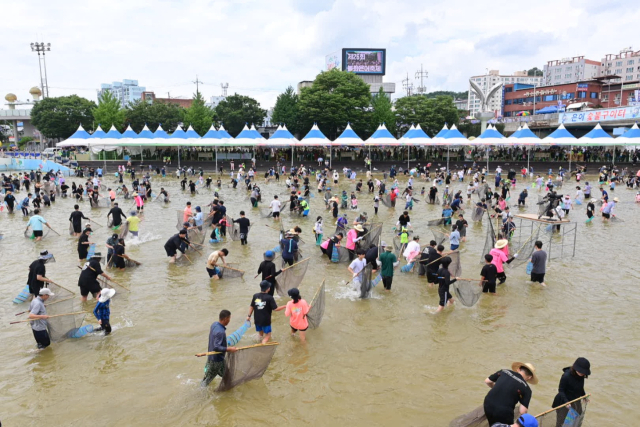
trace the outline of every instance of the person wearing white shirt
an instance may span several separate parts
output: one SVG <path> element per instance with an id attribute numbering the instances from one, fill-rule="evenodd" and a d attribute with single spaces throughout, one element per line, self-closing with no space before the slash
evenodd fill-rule
<path id="1" fill-rule="evenodd" d="M 407 244 L 405 251 L 404 250 L 403 255 L 408 262 L 411 262 L 411 260 L 420 254 L 420 250 L 421 250 L 419 242 L 419 236 L 414 236 L 413 240 Z"/>
<path id="2" fill-rule="evenodd" d="M 361 291 L 361 276 L 360 274 L 365 267 L 367 262 L 366 263 L 365 256 L 366 254 L 364 250 L 358 249 L 356 252 L 357 258 L 352 261 L 348 268 L 349 271 L 352 275 L 352 286 L 355 291 Z"/>
<path id="3" fill-rule="evenodd" d="M 502 169 L 499 165 L 496 169 L 496 173 L 499 174 L 501 174 L 502 170 Z"/>
<path id="4" fill-rule="evenodd" d="M 272 215 L 275 220 L 279 221 L 281 205 L 281 203 L 278 199 L 278 195 L 274 195 L 274 200 L 270 203 L 270 207 L 272 211 Z"/>

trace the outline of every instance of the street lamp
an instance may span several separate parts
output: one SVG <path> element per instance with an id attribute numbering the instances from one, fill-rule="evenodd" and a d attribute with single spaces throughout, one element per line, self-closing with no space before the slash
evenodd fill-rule
<path id="1" fill-rule="evenodd" d="M 38 53 L 39 64 L 41 84 L 42 94 L 43 92 L 43 98 L 49 96 L 47 76 L 46 65 L 45 52 L 50 51 L 51 44 L 43 42 L 39 43 L 35 42 L 30 44 L 32 51 Z M 44 80 L 42 73 L 42 65 L 44 62 Z M 42 61 L 41 63 L 40 55 L 42 52 Z"/>

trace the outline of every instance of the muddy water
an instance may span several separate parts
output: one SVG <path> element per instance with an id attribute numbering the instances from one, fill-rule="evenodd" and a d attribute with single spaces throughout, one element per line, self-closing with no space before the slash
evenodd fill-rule
<path id="1" fill-rule="evenodd" d="M 540 413 L 550 407 L 563 368 L 580 355 L 591 359 L 593 375 L 587 382 L 587 391 L 594 394 L 587 415 L 588 425 L 632 425 L 630 419 L 639 415 L 636 405 L 640 380 L 636 365 L 640 333 L 637 253 L 638 207 L 633 201 L 634 193 L 621 187 L 614 193 L 622 199 L 617 213 L 626 222 L 604 224 L 598 219 L 586 226 L 585 205 L 576 208 L 569 217 L 578 222 L 577 257 L 552 261 L 548 268 L 546 289 L 526 284 L 525 266 L 506 271 L 509 278 L 494 297 L 484 296 L 473 309 L 458 305 L 436 316 L 437 291 L 415 275 L 397 272 L 391 295 L 376 287 L 372 299 L 360 300 L 345 286 L 350 277 L 345 264 L 331 264 L 313 245 L 312 225 L 318 214 L 328 217 L 319 197 L 312 198 L 310 219 L 283 217 L 288 227 L 298 223 L 303 229 L 304 251 L 313 260 L 300 289 L 308 301 L 324 277 L 328 281 L 326 311 L 321 328 L 308 332 L 307 347 L 288 336 L 288 321 L 281 312 L 274 314 L 274 338 L 281 343 L 264 378 L 221 394 L 199 387 L 204 361 L 193 356 L 195 352 L 206 351 L 209 326 L 222 308 L 233 311 L 230 330 L 237 329 L 246 315 L 251 296 L 259 287 L 253 277 L 264 251 L 276 245 L 278 233 L 264 225 L 273 225 L 273 220 L 260 218 L 257 210 L 251 210 L 243 190 L 221 189 L 232 217 L 244 208 L 254 224 L 246 247 L 234 241 L 225 245 L 230 251 L 229 261 L 246 271 L 245 280 L 209 281 L 203 256 L 192 255 L 193 266 L 168 265 L 162 245 L 175 231 L 175 212 L 188 200 L 202 206 L 210 202 L 210 193 L 191 198 L 181 193 L 175 179 L 153 185 L 166 187 L 172 196 L 172 204 L 149 203 L 141 229 L 142 243 L 127 245 L 129 255 L 144 264 L 137 269 L 112 273 L 117 281 L 130 285 L 131 294 L 116 296 L 112 303 L 112 336 L 93 334 L 78 340 L 68 340 L 38 354 L 28 326 L 8 324 L 24 306 L 15 306 L 11 301 L 25 283 L 28 265 L 44 247 L 54 253 L 58 263 L 48 265 L 48 275 L 62 285 L 77 291 L 76 243 L 66 232 L 73 201 L 59 199 L 44 215 L 61 235 L 36 243 L 23 237 L 24 221 L 20 215 L 0 214 L 0 227 L 5 237 L 0 242 L 0 415 L 5 425 L 33 426 L 38 425 L 153 425 L 254 426 L 264 425 L 439 426 L 480 404 L 488 390 L 483 381 L 488 375 L 516 360 L 534 363 L 541 381 L 534 389 L 531 412 Z M 475 224 L 471 223 L 462 250 L 463 277 L 478 277 L 487 224 Z M 425 222 L 440 215 L 439 208 L 421 202 L 412 211 L 412 223 L 425 244 L 431 237 Z M 385 222 L 383 240 L 391 241 L 391 227 L 402 210 L 400 203 L 393 212 L 382 205 L 377 219 Z M 106 224 L 106 209 L 90 209 L 87 203 L 82 209 L 101 224 Z M 275 194 L 286 195 L 283 185 L 262 185 L 265 201 Z M 109 235 L 106 227 L 96 228 L 92 240 L 103 244 Z M 360 210 L 374 213 L 369 195 L 360 198 Z M 240 344 L 256 343 L 255 331 L 248 332 Z M 352 190 L 348 182 L 341 182 L 340 189 Z M 333 229 L 327 220 L 324 231 Z"/>

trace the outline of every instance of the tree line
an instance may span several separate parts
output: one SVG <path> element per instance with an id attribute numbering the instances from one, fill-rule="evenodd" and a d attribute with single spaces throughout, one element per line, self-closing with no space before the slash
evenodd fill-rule
<path id="1" fill-rule="evenodd" d="M 271 119 L 272 123 L 284 125 L 299 138 L 303 138 L 315 122 L 328 138 L 335 139 L 349 123 L 362 139 L 367 139 L 382 122 L 393 135 L 400 136 L 406 132 L 412 124 L 418 124 L 432 137 L 446 124 L 458 124 L 459 112 L 455 107 L 451 96 L 438 95 L 434 97 L 416 95 L 402 98 L 392 101 L 382 92 L 372 95 L 368 84 L 352 73 L 334 69 L 318 74 L 311 87 L 303 88 L 299 96 L 291 86 L 278 96 Z M 153 133 L 161 125 L 166 132 L 171 133 L 181 124 L 185 127 L 191 125 L 198 134 L 204 135 L 214 123 L 217 127 L 222 123 L 233 138 L 240 132 L 246 123 L 261 125 L 268 113 L 254 98 L 237 94 L 229 96 L 214 108 L 207 106 L 201 93 L 194 94 L 192 105 L 186 109 L 176 104 L 138 100 L 123 108 L 112 92 L 106 91 L 98 98 L 98 103 L 75 95 L 44 99 L 36 104 L 32 110 L 32 123 L 45 137 L 65 139 L 72 135 L 80 123 L 88 131 L 95 130 L 99 124 L 106 133 L 113 125 L 121 133 L 128 126 L 139 133 L 146 124 Z"/>

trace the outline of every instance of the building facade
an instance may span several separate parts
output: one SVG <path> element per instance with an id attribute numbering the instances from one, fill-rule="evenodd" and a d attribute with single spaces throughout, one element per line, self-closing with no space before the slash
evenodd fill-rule
<path id="1" fill-rule="evenodd" d="M 114 82 L 110 84 L 102 84 L 98 94 L 99 98 L 106 91 L 110 91 L 120 102 L 123 107 L 142 98 L 142 93 L 147 89 L 144 87 L 140 87 L 137 80 L 125 79 L 121 82 Z"/>
<path id="2" fill-rule="evenodd" d="M 498 70 L 490 70 L 486 75 L 473 76 L 469 79 L 474 81 L 485 93 L 497 83 L 501 83 L 505 86 L 511 84 L 528 84 L 534 86 L 540 86 L 543 80 L 543 76 L 528 76 L 526 71 L 518 71 L 511 75 L 501 75 Z M 480 101 L 470 85 L 468 103 L 467 109 L 470 111 L 470 115 L 474 115 L 479 112 L 481 107 Z M 498 91 L 489 103 L 489 109 L 499 115 L 501 114 L 503 102 L 503 91 Z"/>
<path id="3" fill-rule="evenodd" d="M 601 75 L 601 62 L 595 60 L 585 59 L 584 56 L 576 56 L 578 57 L 566 58 L 559 60 L 548 61 L 543 68 L 543 84 L 546 86 L 575 83 L 576 82 L 589 80 L 597 77 Z"/>
<path id="4" fill-rule="evenodd" d="M 539 86 L 519 84 L 509 84 L 504 87 L 504 94 L 503 117 L 514 117 L 520 115 L 531 115 L 547 107 L 557 107 L 560 111 L 573 104 L 582 104 L 586 108 L 590 108 L 606 106 L 603 102 L 603 84 L 599 81 L 592 80 L 567 84 L 544 86 Z"/>
<path id="5" fill-rule="evenodd" d="M 180 97 L 172 98 L 162 98 L 156 97 L 154 91 L 146 91 L 141 93 L 141 99 L 147 102 L 151 103 L 158 102 L 156 103 L 172 104 L 176 104 L 184 108 L 188 108 L 193 104 L 193 99 L 189 98 L 178 98 Z"/>
<path id="6" fill-rule="evenodd" d="M 616 76 L 610 81 L 613 83 L 629 83 L 635 81 L 640 80 L 640 50 L 634 51 L 630 48 L 620 50 L 620 54 L 608 54 L 602 59 L 600 76 Z"/>

